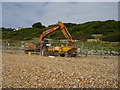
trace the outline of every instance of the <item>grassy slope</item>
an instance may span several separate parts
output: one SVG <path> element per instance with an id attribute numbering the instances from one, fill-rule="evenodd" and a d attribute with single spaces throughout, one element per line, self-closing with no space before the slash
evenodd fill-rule
<path id="1" fill-rule="evenodd" d="M 114 32 L 118 32 L 117 29 L 118 31 L 117 27 L 118 23 L 117 21 L 109 20 L 107 21 L 97 21 L 87 22 L 82 24 L 78 24 L 72 25 L 71 26 L 68 24 L 69 25 L 65 24 L 68 29 L 68 30 L 74 39 L 78 39 L 85 40 L 88 38 L 95 38 L 90 35 L 95 34 L 103 34 L 104 36 L 110 34 Z M 43 31 L 47 29 L 47 28 L 42 29 L 34 28 L 24 28 L 24 29 L 17 31 L 5 31 L 2 33 L 3 39 L 7 39 L 20 40 L 30 39 L 34 38 L 39 37 L 39 36 Z M 60 30 L 56 30 L 58 31 L 54 32 L 47 36 L 48 38 L 57 39 L 65 39 L 65 38 L 61 31 Z"/>

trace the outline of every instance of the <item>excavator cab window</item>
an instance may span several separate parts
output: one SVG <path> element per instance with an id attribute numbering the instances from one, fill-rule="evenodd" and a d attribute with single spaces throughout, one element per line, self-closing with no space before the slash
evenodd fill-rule
<path id="1" fill-rule="evenodd" d="M 48 40 L 46 39 L 44 39 L 43 42 L 43 47 L 44 47 L 48 46 L 45 44 L 48 44 Z"/>
<path id="2" fill-rule="evenodd" d="M 46 38 L 44 38 L 43 43 L 42 49 L 43 48 L 46 50 L 50 47 L 46 45 L 49 44 L 48 39 Z"/>

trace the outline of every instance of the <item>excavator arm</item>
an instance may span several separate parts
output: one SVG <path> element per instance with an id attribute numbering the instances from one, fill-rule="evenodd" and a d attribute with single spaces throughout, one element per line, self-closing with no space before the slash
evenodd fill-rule
<path id="1" fill-rule="evenodd" d="M 53 27 L 48 29 L 41 34 L 39 40 L 38 41 L 38 45 L 40 45 L 40 44 L 44 38 L 44 37 L 53 32 L 59 29 L 59 26 L 58 25 L 54 25 Z"/>
<path id="2" fill-rule="evenodd" d="M 40 37 L 38 41 L 38 45 L 40 45 L 45 36 L 46 36 L 51 33 L 57 30 L 61 29 L 61 30 L 63 33 L 65 37 L 68 41 L 70 45 L 73 45 L 73 41 L 71 36 L 67 29 L 62 22 L 59 21 L 58 24 L 53 25 L 52 27 L 43 32 L 40 36 Z"/>
<path id="3" fill-rule="evenodd" d="M 59 21 L 58 23 L 60 27 L 60 28 L 62 31 L 64 35 L 68 41 L 70 46 L 72 45 L 73 47 L 73 41 L 72 37 L 63 23 Z"/>

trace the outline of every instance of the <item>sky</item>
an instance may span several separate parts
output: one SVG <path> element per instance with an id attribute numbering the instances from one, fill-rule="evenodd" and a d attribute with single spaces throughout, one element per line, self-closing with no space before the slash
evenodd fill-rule
<path id="1" fill-rule="evenodd" d="M 22 27 L 31 27 L 33 23 L 40 22 L 44 25 L 47 26 L 52 24 L 56 24 L 58 21 L 76 23 L 82 23 L 90 21 L 97 21 L 114 20 L 118 20 L 118 2 L 2 2 L 2 27 L 12 28 L 16 28 L 21 26 Z"/>

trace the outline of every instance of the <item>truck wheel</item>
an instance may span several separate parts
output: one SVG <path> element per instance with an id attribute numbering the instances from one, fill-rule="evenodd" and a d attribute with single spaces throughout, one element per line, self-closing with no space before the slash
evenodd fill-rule
<path id="1" fill-rule="evenodd" d="M 76 57 L 76 54 L 74 54 L 70 57 Z"/>
<path id="2" fill-rule="evenodd" d="M 58 54 L 62 57 L 65 57 L 65 54 Z"/>
<path id="3" fill-rule="evenodd" d="M 74 53 L 72 51 L 68 51 L 67 54 L 68 57 L 76 57 L 76 54 L 72 54 Z"/>

